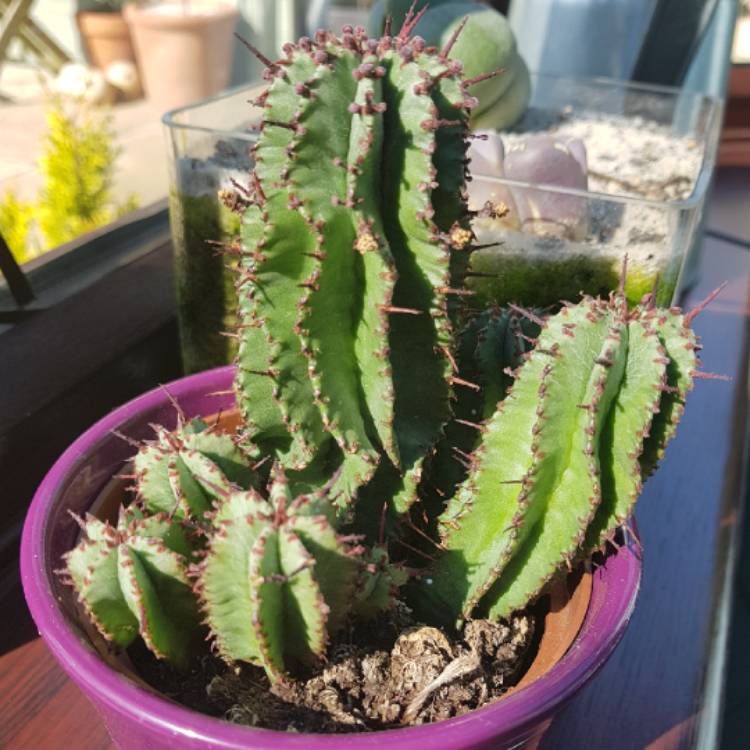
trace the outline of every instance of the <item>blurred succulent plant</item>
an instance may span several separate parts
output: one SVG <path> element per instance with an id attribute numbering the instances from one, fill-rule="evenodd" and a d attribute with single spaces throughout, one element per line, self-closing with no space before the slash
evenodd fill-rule
<path id="1" fill-rule="evenodd" d="M 531 81 L 528 69 L 517 49 L 514 35 L 505 16 L 486 4 L 468 0 L 379 0 L 373 7 L 368 24 L 369 34 L 376 36 L 384 33 L 386 18 L 392 18 L 392 28 L 400 28 L 409 10 L 420 16 L 414 28 L 414 34 L 422 37 L 427 45 L 442 48 L 458 35 L 451 49 L 450 58 L 462 64 L 464 77 L 478 80 L 471 93 L 479 100 L 469 117 L 472 128 L 504 129 L 513 125 L 526 111 L 531 93 Z"/>
<path id="2" fill-rule="evenodd" d="M 546 134 L 532 134 L 515 138 L 512 146 L 506 152 L 501 135 L 480 130 L 469 151 L 473 175 L 504 178 L 515 182 L 564 188 L 560 191 L 515 185 L 511 186 L 480 178 L 471 183 L 469 189 L 469 201 L 472 208 L 479 211 L 482 220 L 542 236 L 548 236 L 579 241 L 587 236 L 589 224 L 589 202 L 585 197 L 565 192 L 565 188 L 584 193 L 588 188 L 587 156 L 584 143 L 578 139 L 556 138 Z"/>

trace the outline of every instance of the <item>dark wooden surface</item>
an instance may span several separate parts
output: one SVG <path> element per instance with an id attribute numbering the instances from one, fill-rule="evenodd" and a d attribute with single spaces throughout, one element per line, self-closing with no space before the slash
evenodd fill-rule
<path id="1" fill-rule="evenodd" d="M 2 334 L 2 357 L 0 361 L 0 435 L 17 425 L 25 416 L 45 406 L 50 400 L 98 370 L 105 363 L 144 339 L 174 314 L 175 305 L 174 298 L 171 242 L 167 238 L 161 240 L 152 251 L 108 274 L 95 284 L 27 320 Z"/>
<path id="2" fill-rule="evenodd" d="M 648 484 L 639 507 L 638 519 L 645 552 L 644 581 L 635 614 L 621 646 L 597 677 L 553 723 L 541 744 L 542 750 L 593 748 L 667 750 L 697 747 L 697 736 L 711 736 L 716 721 L 725 628 L 716 617 L 726 604 L 735 545 L 744 460 L 748 342 L 750 311 L 750 253 L 745 245 L 708 236 L 704 242 L 698 283 L 686 297 L 688 307 L 724 280 L 730 281 L 722 295 L 695 324 L 704 341 L 704 369 L 730 376 L 733 381 L 699 381 L 691 395 L 687 415 L 659 473 Z M 62 674 L 37 638 L 0 656 L 0 746 L 3 750 L 91 748 L 110 748 L 101 719 Z M 712 228 L 721 231 L 721 222 L 711 221 Z"/>
<path id="3" fill-rule="evenodd" d="M 734 64 L 731 69 L 728 89 L 724 124 L 718 158 L 719 164 L 750 167 L 750 64 Z"/>
<path id="4" fill-rule="evenodd" d="M 111 741 L 101 718 L 89 702 L 66 676 L 51 657 L 38 637 L 0 658 L 0 694 L 2 701 L 0 728 L 0 748 L 7 750 L 107 750 L 116 747 Z"/>
<path id="5" fill-rule="evenodd" d="M 712 195 L 712 199 L 708 208 L 705 224 L 706 228 L 709 233 L 728 237 L 736 241 L 743 242 L 750 246 L 750 191 L 750 170 L 746 168 L 730 167 L 718 169 Z"/>

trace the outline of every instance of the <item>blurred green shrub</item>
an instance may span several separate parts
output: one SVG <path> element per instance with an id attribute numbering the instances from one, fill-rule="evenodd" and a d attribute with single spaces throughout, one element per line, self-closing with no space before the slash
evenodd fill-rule
<path id="1" fill-rule="evenodd" d="M 0 201 L 0 234 L 5 240 L 14 256 L 19 263 L 24 262 L 34 256 L 34 252 L 29 255 L 28 246 L 33 220 L 34 208 L 32 204 L 18 199 L 14 193 L 9 191 Z"/>
<path id="2" fill-rule="evenodd" d="M 121 204 L 114 203 L 112 192 L 115 164 L 118 152 L 114 144 L 115 136 L 110 115 L 80 103 L 73 105 L 54 99 L 47 115 L 47 126 L 40 166 L 43 182 L 36 201 L 30 202 L 22 201 L 10 190 L 0 201 L 0 231 L 18 262 L 22 263 L 79 236 L 109 223 L 138 206 L 137 196 L 131 196 Z"/>

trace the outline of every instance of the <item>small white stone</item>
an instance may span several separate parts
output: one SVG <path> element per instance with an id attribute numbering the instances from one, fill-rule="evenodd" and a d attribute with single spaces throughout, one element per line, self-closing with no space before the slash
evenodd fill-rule
<path id="1" fill-rule="evenodd" d="M 132 61 L 122 60 L 111 63 L 106 69 L 104 73 L 105 78 L 109 84 L 113 86 L 119 92 L 123 99 L 127 101 L 135 99 L 141 96 L 142 90 L 137 68 Z"/>
<path id="2" fill-rule="evenodd" d="M 63 66 L 53 84 L 54 90 L 62 96 L 82 101 L 91 104 L 100 105 L 112 103 L 116 95 L 114 88 L 108 83 L 102 72 L 79 63 L 70 63 Z"/>

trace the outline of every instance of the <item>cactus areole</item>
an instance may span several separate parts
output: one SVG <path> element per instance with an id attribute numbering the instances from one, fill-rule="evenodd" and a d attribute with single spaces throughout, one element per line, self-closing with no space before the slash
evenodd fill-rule
<path id="1" fill-rule="evenodd" d="M 66 577 L 102 636 L 123 648 L 139 636 L 153 655 L 183 669 L 199 656 L 205 639 L 227 663 L 260 666 L 277 687 L 292 673 L 319 668 L 338 632 L 406 605 L 438 640 L 480 617 L 492 623 L 509 622 L 547 590 L 550 582 L 613 542 L 675 430 L 698 364 L 690 314 L 655 308 L 652 296 L 630 310 L 622 292 L 539 313 L 521 308 L 477 312 L 464 304 L 467 259 L 474 246 L 465 192 L 468 115 L 475 101 L 448 44 L 438 51 L 411 34 L 420 14 L 410 13 L 398 35 L 369 40 L 362 29 L 345 28 L 339 37 L 326 31 L 285 46 L 285 58 L 268 64 L 254 171 L 234 202 L 242 213 L 242 240 L 227 249 L 238 255 L 239 349 L 234 386 L 242 424 L 233 436 L 182 416 L 173 432 L 158 427 L 154 440 L 140 445 L 132 463 L 135 495 L 116 525 L 91 517 L 83 521 L 82 539 L 67 556 Z"/>

